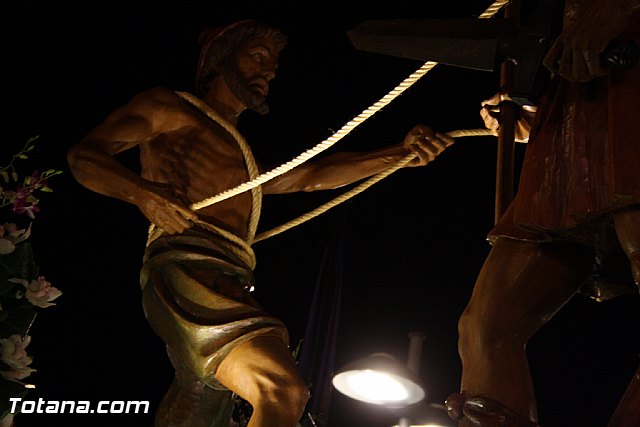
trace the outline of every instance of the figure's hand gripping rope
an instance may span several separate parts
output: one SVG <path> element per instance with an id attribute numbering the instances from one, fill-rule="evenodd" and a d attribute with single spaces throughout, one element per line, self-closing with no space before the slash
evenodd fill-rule
<path id="1" fill-rule="evenodd" d="M 256 187 L 276 177 L 285 173 L 332 146 L 367 119 L 380 110 L 412 85 L 420 78 L 436 66 L 437 62 L 428 61 L 408 77 L 395 88 L 382 98 L 346 124 L 338 131 L 330 137 L 292 160 L 278 167 L 236 187 L 225 191 L 219 194 L 191 205 L 191 210 L 198 210 L 227 199 Z M 478 16 L 478 19 L 484 19 L 493 17 L 499 10 L 509 2 L 509 0 L 497 0 Z"/>
<path id="2" fill-rule="evenodd" d="M 382 98 L 346 124 L 338 131 L 330 137 L 286 163 L 268 172 L 259 175 L 253 179 L 229 190 L 191 205 L 190 208 L 195 211 L 222 201 L 249 190 L 251 190 L 305 162 L 333 145 L 370 117 L 392 101 L 438 64 L 437 62 L 428 61 Z M 256 236 L 254 242 L 265 239 L 300 223 L 302 218 L 309 219 L 350 198 L 399 169 L 415 158 L 416 155 L 412 153 L 390 168 L 375 176 L 359 186 L 339 197 L 335 200 L 287 224 Z M 484 19 L 493 17 L 510 0 L 497 0 L 477 18 Z M 487 135 L 492 135 L 487 129 L 475 129 L 473 130 L 460 130 L 447 133 L 451 137 Z"/>
<path id="3" fill-rule="evenodd" d="M 438 64 L 434 62 L 427 62 L 390 92 L 382 98 L 346 124 L 339 130 L 331 136 L 315 146 L 299 155 L 290 161 L 268 172 L 261 174 L 252 180 L 197 203 L 190 205 L 191 209 L 198 210 L 229 198 L 254 188 L 272 179 L 285 173 L 298 166 L 320 153 L 328 149 L 348 134 L 367 119 L 387 105 L 403 92 L 411 86 L 421 77 Z"/>
<path id="4" fill-rule="evenodd" d="M 344 202 L 369 188 L 370 187 L 405 166 L 417 157 L 417 153 L 410 153 L 398 162 L 381 172 L 377 174 L 350 190 L 346 192 L 327 203 L 293 220 L 267 231 L 260 233 L 255 237 L 254 242 L 255 243 L 281 233 L 311 219 Z M 493 132 L 488 129 L 472 129 L 470 130 L 458 130 L 445 133 L 451 138 L 473 136 L 493 136 Z"/>

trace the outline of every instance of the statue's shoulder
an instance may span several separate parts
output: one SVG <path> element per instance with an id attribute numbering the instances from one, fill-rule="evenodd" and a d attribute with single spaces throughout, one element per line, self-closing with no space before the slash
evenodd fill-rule
<path id="1" fill-rule="evenodd" d="M 137 101 L 143 103 L 166 104 L 176 104 L 180 102 L 180 99 L 176 91 L 165 87 L 155 87 L 143 91 L 139 93 L 134 97 L 134 101 Z"/>
<path id="2" fill-rule="evenodd" d="M 163 87 L 155 87 L 141 92 L 134 96 L 129 103 L 129 111 L 156 121 L 162 122 L 166 121 L 168 125 L 176 121 L 183 120 L 191 112 L 186 108 L 185 103 L 176 91 Z"/>

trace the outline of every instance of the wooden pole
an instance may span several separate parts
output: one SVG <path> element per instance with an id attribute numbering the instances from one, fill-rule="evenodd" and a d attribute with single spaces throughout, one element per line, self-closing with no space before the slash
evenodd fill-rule
<path id="1" fill-rule="evenodd" d="M 514 102 L 508 101 L 500 104 L 500 125 L 498 133 L 498 140 L 496 170 L 495 218 L 496 224 L 502 216 L 514 198 L 514 162 L 515 140 L 515 128 L 518 116 L 518 107 Z M 500 92 L 507 94 L 512 88 L 516 64 L 511 61 L 506 61 L 501 64 L 500 75 Z M 514 0 L 505 7 L 504 14 L 505 18 L 511 19 L 516 27 L 519 27 L 520 15 L 520 7 L 519 0 Z"/>

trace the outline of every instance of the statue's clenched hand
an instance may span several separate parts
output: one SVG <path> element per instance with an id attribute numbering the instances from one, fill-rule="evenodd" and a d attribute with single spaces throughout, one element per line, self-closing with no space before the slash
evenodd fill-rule
<path id="1" fill-rule="evenodd" d="M 138 206 L 147 219 L 167 233 L 171 234 L 180 233 L 194 225 L 192 221 L 196 219 L 197 215 L 186 206 L 178 196 L 173 188 L 164 184 L 154 183 L 150 183 L 141 194 Z"/>
<path id="2" fill-rule="evenodd" d="M 417 155 L 416 159 L 410 162 L 407 166 L 412 167 L 419 166 L 423 166 L 434 160 L 436 156 L 443 152 L 446 148 L 454 143 L 454 139 L 442 133 L 434 132 L 431 127 L 424 125 L 416 125 L 406 136 L 402 144 L 406 148 Z"/>

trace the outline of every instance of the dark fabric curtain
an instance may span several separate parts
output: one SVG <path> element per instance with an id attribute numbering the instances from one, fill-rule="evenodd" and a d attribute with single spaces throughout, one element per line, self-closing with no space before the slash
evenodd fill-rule
<path id="1" fill-rule="evenodd" d="M 347 220 L 348 205 L 343 205 L 332 230 L 324 252 L 322 262 L 320 267 L 301 351 L 299 366 L 303 377 L 310 386 L 311 396 L 307 405 L 305 419 L 303 425 L 326 426 L 329 418 L 329 410 L 332 388 L 331 380 L 334 372 L 334 363 L 339 325 L 341 294 L 343 278 L 344 238 L 344 232 Z M 314 423 L 309 419 L 309 415 L 313 417 Z"/>

